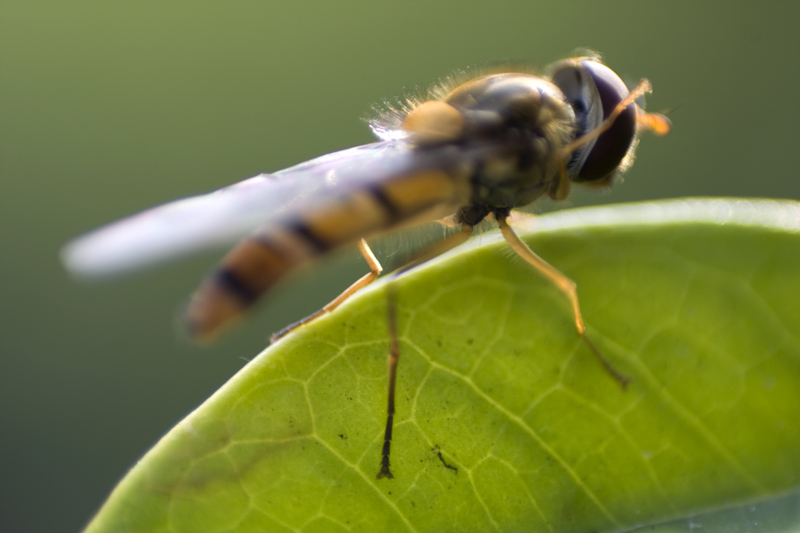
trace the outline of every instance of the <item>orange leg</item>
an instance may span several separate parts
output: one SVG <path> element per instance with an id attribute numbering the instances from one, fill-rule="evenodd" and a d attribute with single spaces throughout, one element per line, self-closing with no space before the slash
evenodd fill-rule
<path id="1" fill-rule="evenodd" d="M 400 274 L 426 262 L 452 249 L 466 241 L 473 233 L 474 227 L 465 224 L 461 226 L 460 230 L 435 243 L 424 249 L 415 256 L 395 273 Z"/>
<path id="2" fill-rule="evenodd" d="M 568 299 L 571 305 L 578 333 L 589 347 L 608 373 L 625 389 L 630 379 L 617 371 L 587 336 L 585 325 L 581 315 L 575 282 L 570 279 L 531 250 L 516 234 L 507 222 L 506 217 L 502 217 L 497 220 L 502 235 L 516 253 L 552 282 Z"/>
<path id="3" fill-rule="evenodd" d="M 382 267 L 364 239 L 360 239 L 358 246 L 361 253 L 370 268 L 370 272 L 360 278 L 333 300 L 318 311 L 297 322 L 290 325 L 271 336 L 271 343 L 276 341 L 295 329 L 311 322 L 324 314 L 332 312 L 334 310 L 350 297 L 361 289 L 375 281 L 382 271 Z"/>

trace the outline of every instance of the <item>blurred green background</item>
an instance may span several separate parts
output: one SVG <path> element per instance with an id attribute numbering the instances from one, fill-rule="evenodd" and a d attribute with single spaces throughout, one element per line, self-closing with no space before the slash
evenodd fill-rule
<path id="1" fill-rule="evenodd" d="M 212 190 L 264 171 L 272 171 L 335 150 L 371 141 L 365 122 L 373 104 L 431 82 L 455 69 L 518 58 L 543 67 L 583 46 L 603 52 L 609 66 L 633 82 L 646 75 L 656 88 L 647 101 L 650 110 L 670 110 L 675 130 L 666 138 L 644 137 L 636 164 L 613 194 L 575 193 L 569 204 L 582 205 L 696 195 L 798 198 L 797 143 L 800 32 L 798 3 L 710 2 L 557 2 L 513 1 L 167 2 L 6 2 L 0 3 L 0 442 L 0 531 L 76 531 L 89 519 L 121 476 L 163 434 L 261 350 L 270 332 L 316 309 L 367 269 L 356 254 L 345 254 L 287 284 L 243 326 L 211 347 L 195 347 L 175 333 L 173 315 L 217 257 L 208 255 L 108 283 L 81 284 L 69 279 L 58 262 L 58 250 L 66 240 L 98 225 L 178 197 Z"/>

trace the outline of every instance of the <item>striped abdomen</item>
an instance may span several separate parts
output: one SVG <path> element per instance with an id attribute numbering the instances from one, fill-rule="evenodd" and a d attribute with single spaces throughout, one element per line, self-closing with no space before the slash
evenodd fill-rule
<path id="1" fill-rule="evenodd" d="M 296 214 L 295 218 L 286 220 L 284 224 L 263 228 L 256 234 L 237 245 L 223 260 L 219 268 L 205 279 L 190 300 L 186 312 L 187 326 L 193 337 L 207 340 L 244 313 L 286 274 L 298 266 L 311 261 L 319 256 L 368 236 L 405 225 L 435 220 L 450 214 L 465 201 L 469 193 L 465 188 L 465 180 L 444 171 L 429 170 L 414 174 L 396 177 L 308 207 L 307 212 Z"/>

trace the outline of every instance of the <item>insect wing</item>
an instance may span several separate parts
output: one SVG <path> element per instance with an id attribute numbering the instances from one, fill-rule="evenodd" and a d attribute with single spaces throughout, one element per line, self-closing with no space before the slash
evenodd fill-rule
<path id="1" fill-rule="evenodd" d="M 83 277 L 102 277 L 125 273 L 185 255 L 232 244 L 262 226 L 279 222 L 295 215 L 300 210 L 313 210 L 319 205 L 388 179 L 428 168 L 435 168 L 456 163 L 460 155 L 452 150 L 431 151 L 421 154 L 401 140 L 373 143 L 328 154 L 272 174 L 262 174 L 208 194 L 186 198 L 151 209 L 96 230 L 69 243 L 62 252 L 62 259 L 70 272 Z"/>

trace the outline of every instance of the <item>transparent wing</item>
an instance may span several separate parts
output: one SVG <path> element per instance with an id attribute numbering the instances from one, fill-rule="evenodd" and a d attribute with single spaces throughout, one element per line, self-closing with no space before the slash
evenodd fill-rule
<path id="1" fill-rule="evenodd" d="M 93 231 L 67 244 L 62 252 L 62 259 L 69 270 L 76 275 L 94 277 L 114 275 L 138 269 L 181 256 L 233 243 L 245 237 L 261 226 L 285 220 L 300 209 L 314 209 L 318 204 L 392 177 L 399 176 L 428 168 L 456 164 L 463 156 L 454 146 L 422 152 L 413 150 L 404 141 L 394 140 L 374 143 L 329 154 L 272 174 L 262 174 L 209 194 L 191 197 L 159 206 Z"/>

